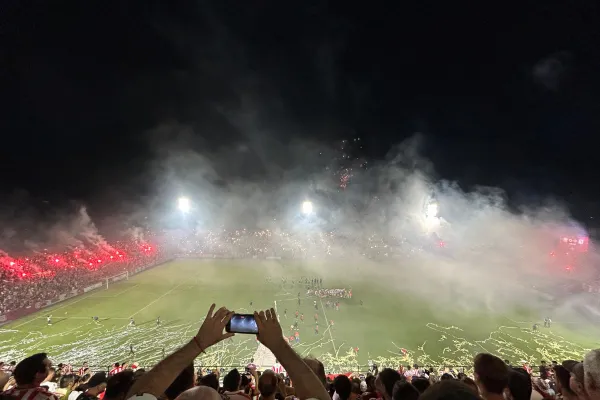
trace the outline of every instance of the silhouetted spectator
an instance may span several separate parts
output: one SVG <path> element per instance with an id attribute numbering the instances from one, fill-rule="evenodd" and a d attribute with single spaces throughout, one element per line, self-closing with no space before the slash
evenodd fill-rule
<path id="1" fill-rule="evenodd" d="M 1 393 L 3 397 L 10 398 L 17 400 L 58 400 L 57 396 L 47 390 L 39 385 L 45 380 L 49 373 L 51 366 L 51 362 L 45 353 L 38 353 L 24 359 L 17 364 L 14 370 L 13 375 L 17 386 Z"/>
<path id="2" fill-rule="evenodd" d="M 508 367 L 502 359 L 487 353 L 479 353 L 474 360 L 474 371 L 475 381 L 483 398 L 487 400 L 504 400 L 503 396 L 504 390 L 508 385 Z"/>
<path id="3" fill-rule="evenodd" d="M 389 368 L 384 368 L 378 375 L 375 383 L 377 391 L 382 395 L 385 400 L 392 400 L 393 390 L 394 386 L 397 381 L 406 380 L 397 371 Z"/>
<path id="4" fill-rule="evenodd" d="M 473 390 L 463 383 L 457 380 L 451 379 L 453 380 L 447 380 L 441 381 L 433 385 L 422 394 L 419 398 L 419 400 L 481 400 L 480 398 Z"/>

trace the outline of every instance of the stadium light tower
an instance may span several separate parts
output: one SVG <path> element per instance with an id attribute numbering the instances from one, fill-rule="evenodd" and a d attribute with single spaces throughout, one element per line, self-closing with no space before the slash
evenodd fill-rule
<path id="1" fill-rule="evenodd" d="M 312 214 L 313 210 L 313 205 L 311 201 L 304 201 L 302 204 L 302 213 L 306 215 Z"/>
<path id="2" fill-rule="evenodd" d="M 180 197 L 178 200 L 178 209 L 183 213 L 187 213 L 189 212 L 191 208 L 191 204 L 189 199 L 186 197 Z"/>

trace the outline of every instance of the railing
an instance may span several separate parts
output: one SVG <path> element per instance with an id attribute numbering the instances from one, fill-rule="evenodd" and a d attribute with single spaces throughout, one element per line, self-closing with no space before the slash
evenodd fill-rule
<path id="1" fill-rule="evenodd" d="M 473 365 L 459 365 L 443 366 L 425 365 L 419 367 L 422 369 L 433 370 L 435 375 L 440 376 L 449 371 L 453 372 L 454 374 L 463 373 L 471 375 L 473 371 Z M 346 369 L 345 365 L 340 370 L 328 370 L 326 365 L 325 370 L 326 375 L 346 374 L 350 373 L 366 375 L 373 372 L 369 365 L 348 365 Z M 195 371 L 202 370 L 202 372 L 217 370 L 220 373 L 226 373 L 234 369 L 238 369 L 238 371 L 244 371 L 247 365 L 231 365 L 207 366 L 200 364 L 194 364 Z M 94 373 L 100 372 L 104 372 L 108 373 L 113 367 L 89 366 L 90 370 Z M 541 366 L 528 366 L 531 370 L 531 376 L 539 377 L 539 370 Z M 138 365 L 137 369 L 143 369 L 147 371 L 156 365 Z M 378 371 L 381 372 L 384 368 L 389 368 L 397 370 L 397 366 L 388 366 L 378 365 Z M 260 371 L 271 369 L 271 366 L 262 366 L 257 369 Z M 513 367 L 522 367 L 522 365 L 510 365 Z M 73 367 L 74 373 L 77 372 L 77 368 Z"/>

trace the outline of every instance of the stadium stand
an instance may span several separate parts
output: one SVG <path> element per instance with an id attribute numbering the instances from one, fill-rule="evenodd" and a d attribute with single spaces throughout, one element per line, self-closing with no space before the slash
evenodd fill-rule
<path id="1" fill-rule="evenodd" d="M 215 309 L 213 304 L 197 334 L 158 364 L 146 369 L 134 363 L 122 365 L 117 362 L 108 368 L 59 364 L 54 367 L 49 355 L 41 352 L 16 362 L 0 359 L 0 385 L 2 400 L 47 400 L 122 399 L 143 396 L 142 400 L 159 398 L 178 399 L 197 398 L 232 399 L 329 399 L 351 400 L 358 399 L 415 400 L 421 397 L 425 400 L 444 397 L 524 400 L 528 398 L 600 400 L 600 350 L 591 350 L 584 356 L 584 361 L 570 360 L 532 368 L 527 365 L 511 366 L 496 356 L 486 353 L 478 354 L 464 372 L 456 366 L 439 368 L 415 365 L 404 367 L 349 371 L 344 373 L 324 375 L 327 368 L 317 360 L 302 359 L 285 340 L 275 309 L 255 314 L 259 329 L 258 338 L 260 342 L 252 362 L 246 366 L 225 371 L 220 368 L 194 368 L 193 363 L 210 347 L 229 337 L 223 330 L 232 313 L 225 308 Z M 209 234 L 202 239 L 172 235 L 159 246 L 134 241 L 108 245 L 94 251 L 79 249 L 61 253 L 46 253 L 24 258 L 13 258 L 6 254 L 1 256 L 0 323 L 21 317 L 42 308 L 123 279 L 175 256 L 269 258 L 302 257 L 316 248 L 327 253 L 331 237 L 324 235 L 309 248 L 304 240 L 283 233 L 234 231 Z"/>

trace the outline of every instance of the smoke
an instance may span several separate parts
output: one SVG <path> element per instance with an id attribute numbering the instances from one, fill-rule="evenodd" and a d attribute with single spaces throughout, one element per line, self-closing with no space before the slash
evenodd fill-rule
<path id="1" fill-rule="evenodd" d="M 571 66 L 571 54 L 567 52 L 559 52 L 548 56 L 538 61 L 534 66 L 532 72 L 535 82 L 541 86 L 548 90 L 555 91 L 559 90 L 568 73 Z"/>
<path id="2" fill-rule="evenodd" d="M 540 204 L 518 204 L 500 187 L 478 186 L 462 187 L 460 183 L 443 179 L 444 171 L 437 171 L 435 161 L 424 156 L 423 145 L 442 147 L 423 133 L 395 145 L 382 160 L 366 160 L 357 154 L 366 143 L 375 117 L 352 120 L 385 107 L 364 94 L 392 87 L 385 79 L 379 88 L 364 82 L 351 82 L 345 87 L 346 75 L 337 67 L 346 42 L 345 27 L 338 36 L 325 42 L 317 35 L 306 37 L 300 46 L 281 46 L 278 38 L 267 31 L 252 28 L 252 34 L 232 31 L 243 26 L 232 22 L 230 30 L 222 19 L 232 15 L 225 6 L 221 13 L 202 6 L 202 21 L 208 32 L 187 32 L 182 24 L 166 22 L 156 27 L 163 37 L 174 39 L 178 53 L 186 54 L 186 65 L 159 80 L 176 91 L 166 92 L 183 101 L 161 108 L 181 110 L 144 136 L 153 156 L 152 166 L 142 171 L 145 178 L 152 180 L 152 200 L 128 205 L 136 214 L 122 219 L 140 221 L 145 214 L 156 229 L 171 228 L 195 232 L 200 237 L 216 237 L 216 232 L 241 230 L 270 231 L 272 248 L 303 246 L 307 268 L 326 278 L 372 282 L 384 291 L 395 291 L 415 301 L 451 302 L 459 309 L 500 311 L 522 301 L 545 302 L 534 297 L 534 287 L 551 287 L 592 276 L 583 264 L 575 274 L 567 276 L 561 265 L 553 265 L 549 255 L 558 238 L 586 232 L 572 217 L 560 200 L 549 196 Z M 19 224 L 3 230 L 1 249 L 16 242 L 36 251 L 53 246 L 73 248 L 91 247 L 114 252 L 84 207 L 78 204 L 47 217 L 31 209 L 20 213 Z M 535 81 L 551 90 L 558 90 L 570 66 L 570 55 L 560 52 L 537 62 L 532 71 Z M 144 230 L 137 222 L 120 233 L 135 240 L 144 241 Z M 191 212 L 183 216 L 175 207 L 179 196 L 187 196 L 192 202 Z M 148 81 L 141 79 L 128 83 L 128 93 L 147 93 Z M 245 36 L 266 42 L 257 52 L 244 45 Z M 300 208 L 303 201 L 312 201 L 314 212 L 305 216 Z M 252 22 L 257 9 L 253 6 L 238 14 Z M 342 107 L 352 122 L 334 117 Z M 340 140 L 298 139 L 318 136 Z M 437 215 L 428 212 L 434 202 L 437 206 Z M 272 51 L 277 45 L 281 54 L 273 58 Z M 354 126 L 362 126 L 363 135 L 354 132 Z M 273 65 L 274 60 L 291 60 Z M 598 259 L 592 248 L 591 260 Z M 266 37 L 254 37 L 264 31 Z"/>
<path id="3" fill-rule="evenodd" d="M 344 277 L 357 282 L 372 282 L 384 291 L 396 291 L 417 301 L 448 302 L 458 310 L 500 312 L 523 302 L 548 309 L 548 295 L 540 292 L 540 288 L 551 291 L 568 284 L 588 279 L 595 273 L 584 264 L 578 265 L 576 273 L 568 274 L 561 263 L 553 263 L 550 254 L 561 236 L 585 235 L 585 228 L 572 219 L 566 206 L 558 199 L 548 195 L 543 202 L 534 205 L 515 202 L 502 188 L 485 186 L 461 187 L 459 183 L 442 179 L 433 162 L 422 156 L 420 145 L 429 139 L 419 134 L 393 148 L 384 160 L 370 162 L 368 168 L 357 168 L 343 156 L 349 151 L 335 146 L 293 140 L 284 146 L 282 142 L 258 150 L 248 143 L 242 153 L 236 144 L 212 154 L 185 143 L 192 128 L 175 125 L 160 127 L 169 132 L 170 142 L 156 142 L 162 152 L 155 165 L 157 196 L 168 200 L 171 210 L 164 212 L 165 220 L 180 228 L 195 230 L 200 238 L 220 230 L 270 231 L 272 239 L 268 245 L 277 250 L 303 242 L 307 268 L 331 281 Z M 191 198 L 193 210 L 184 217 L 176 209 L 176 198 L 181 195 Z M 241 179 L 240 175 L 252 176 L 252 168 L 271 171 L 267 179 Z M 313 203 L 314 211 L 310 217 L 302 214 L 302 203 L 307 200 Z M 342 189 L 340 183 L 340 171 L 350 169 L 352 176 Z M 250 123 L 244 130 L 246 136 L 252 136 L 255 128 Z M 598 257 L 590 247 L 589 259 Z M 444 243 L 444 248 L 437 247 L 438 239 Z M 276 160 L 294 160 L 290 164 Z M 271 160 L 270 151 L 278 152 Z"/>
<path id="4" fill-rule="evenodd" d="M 98 229 L 89 214 L 86 207 L 79 204 L 70 202 L 55 206 L 42 202 L 42 204 L 24 192 L 20 192 L 12 198 L 19 201 L 9 203 L 0 219 L 5 227 L 0 246 L 4 251 L 12 256 L 25 255 L 33 253 L 60 252 L 68 249 L 73 250 L 93 249 L 94 251 L 114 253 L 114 249 L 110 246 L 105 238 L 99 233 Z"/>
<path id="5" fill-rule="evenodd" d="M 131 227 L 127 229 L 126 229 L 124 233 L 124 236 L 133 240 L 136 242 L 145 242 L 145 240 L 144 229 L 140 227 Z"/>
<path id="6" fill-rule="evenodd" d="M 382 160 L 366 160 L 360 155 L 362 147 L 375 142 L 366 135 L 379 128 L 373 116 L 365 117 L 384 105 L 363 94 L 386 89 L 366 82 L 355 82 L 336 67 L 348 38 L 343 28 L 339 36 L 315 35 L 303 38 L 303 46 L 293 46 L 293 54 L 284 52 L 281 57 L 299 63 L 286 69 L 284 61 L 273 66 L 270 58 L 245 43 L 245 35 L 227 21 L 227 15 L 217 8 L 206 13 L 208 32 L 199 51 L 195 38 L 177 32 L 177 43 L 184 53 L 200 58 L 185 87 L 195 88 L 200 78 L 212 81 L 203 86 L 216 91 L 211 104 L 200 107 L 203 118 L 190 118 L 162 124 L 149 135 L 155 158 L 151 174 L 154 178 L 155 196 L 166 200 L 159 212 L 162 224 L 196 231 L 200 237 L 226 230 L 270 230 L 273 246 L 290 247 L 302 243 L 307 268 L 335 280 L 341 276 L 361 282 L 373 282 L 386 291 L 396 291 L 415 300 L 449 302 L 464 310 L 501 310 L 524 301 L 544 303 L 534 287 L 556 287 L 576 279 L 587 280 L 592 273 L 582 264 L 576 273 L 568 276 L 560 262 L 552 262 L 550 254 L 560 236 L 585 234 L 585 229 L 574 221 L 565 205 L 550 193 L 516 193 L 521 198 L 543 198 L 535 204 L 515 203 L 515 193 L 506 193 L 501 187 L 477 186 L 461 187 L 461 183 L 443 179 L 444 171 L 437 171 L 435 161 L 425 157 L 424 149 L 444 146 L 422 133 L 396 144 Z M 551 90 L 559 89 L 569 69 L 570 55 L 558 53 L 539 61 L 531 70 L 536 82 Z M 193 211 L 184 216 L 175 209 L 177 197 L 186 196 L 193 201 Z M 312 201 L 314 212 L 308 216 L 300 212 L 303 201 Z M 426 215 L 432 202 L 438 205 L 438 215 Z M 322 131 L 323 137 L 340 139 L 307 140 L 298 138 L 317 137 Z M 210 50 L 210 64 L 199 60 Z M 170 37 L 170 28 L 163 26 L 163 35 Z M 391 121 L 396 130 L 403 123 Z M 361 126 L 363 134 L 353 132 Z M 293 75 L 302 70 L 301 78 Z"/>

